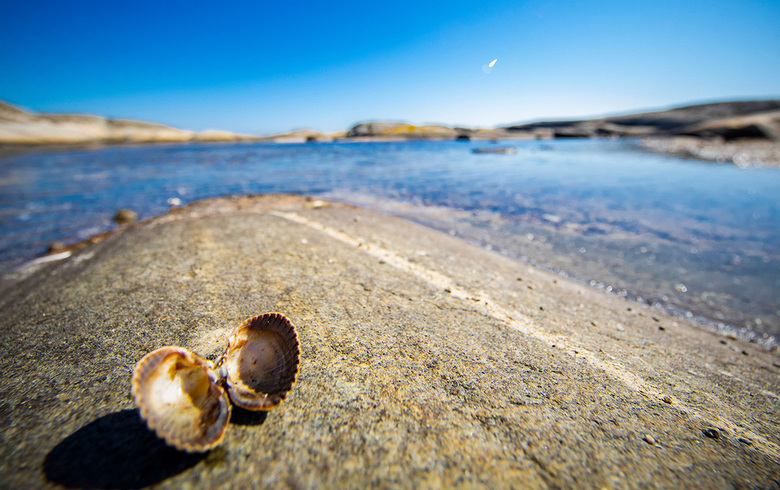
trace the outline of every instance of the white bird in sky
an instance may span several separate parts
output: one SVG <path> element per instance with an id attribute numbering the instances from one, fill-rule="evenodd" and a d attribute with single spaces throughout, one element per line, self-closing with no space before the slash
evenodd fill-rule
<path id="1" fill-rule="evenodd" d="M 497 58 L 495 59 L 488 64 L 489 68 L 492 68 L 495 64 L 497 62 Z"/>

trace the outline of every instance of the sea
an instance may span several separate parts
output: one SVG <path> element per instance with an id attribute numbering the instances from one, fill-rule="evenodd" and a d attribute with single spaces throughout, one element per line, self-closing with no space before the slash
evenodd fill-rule
<path id="1" fill-rule="evenodd" d="M 11 272 L 45 253 L 50 242 L 73 243 L 114 227 L 113 217 L 118 209 L 127 208 L 146 218 L 192 201 L 216 196 L 267 193 L 296 193 L 353 204 L 409 219 L 464 240 L 585 283 L 630 302 L 642 303 L 708 329 L 774 348 L 780 338 L 780 168 L 740 168 L 732 164 L 681 158 L 646 152 L 635 139 L 564 139 L 560 140 L 337 142 L 279 143 L 256 142 L 118 146 L 19 153 L 0 157 L 0 273 Z"/>

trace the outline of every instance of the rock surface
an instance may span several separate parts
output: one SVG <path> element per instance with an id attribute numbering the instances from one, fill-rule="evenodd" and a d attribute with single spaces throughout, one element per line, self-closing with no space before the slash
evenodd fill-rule
<path id="1" fill-rule="evenodd" d="M 79 249 L 63 260 L 32 265 L 0 279 L 0 476 L 8 487 L 134 487 L 157 484 L 167 487 L 430 487 L 772 487 L 780 474 L 780 361 L 777 354 L 701 331 L 645 307 L 622 300 L 411 223 L 356 208 L 292 196 L 259 196 L 201 201 L 125 227 L 101 241 Z M 128 392 L 133 365 L 147 352 L 165 345 L 182 345 L 213 359 L 219 354 L 231 329 L 245 318 L 266 311 L 282 311 L 298 326 L 302 352 L 299 379 L 284 404 L 265 415 L 235 411 L 223 445 L 204 455 L 189 455 L 166 447 L 139 421 Z"/>

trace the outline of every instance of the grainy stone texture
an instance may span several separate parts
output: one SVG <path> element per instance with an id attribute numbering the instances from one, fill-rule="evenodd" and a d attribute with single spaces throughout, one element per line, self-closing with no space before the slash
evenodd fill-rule
<path id="1" fill-rule="evenodd" d="M 202 201 L 127 227 L 100 242 L 76 250 L 65 260 L 34 265 L 2 278 L 0 285 L 0 480 L 4 486 L 136 487 L 157 484 L 168 487 L 402 487 L 700 487 L 767 486 L 780 485 L 780 363 L 777 354 L 712 335 L 649 310 L 413 224 L 360 209 L 292 196 L 262 196 Z M 181 345 L 215 360 L 232 328 L 247 317 L 268 311 L 282 311 L 298 326 L 302 352 L 299 378 L 284 404 L 267 414 L 235 411 L 223 445 L 205 455 L 191 455 L 168 448 L 139 421 L 128 392 L 134 364 L 147 352 L 165 345 Z M 706 437 L 715 428 L 720 438 Z"/>

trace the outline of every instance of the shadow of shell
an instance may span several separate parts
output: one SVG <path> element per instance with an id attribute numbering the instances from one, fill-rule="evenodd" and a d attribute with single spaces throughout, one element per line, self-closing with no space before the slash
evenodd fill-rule
<path id="1" fill-rule="evenodd" d="M 136 410 L 128 409 L 103 416 L 82 427 L 55 446 L 46 456 L 43 465 L 44 474 L 51 482 L 70 488 L 140 488 L 159 483 L 192 467 L 205 458 L 207 454 L 192 454 L 177 450 L 169 446 L 148 429 Z"/>

